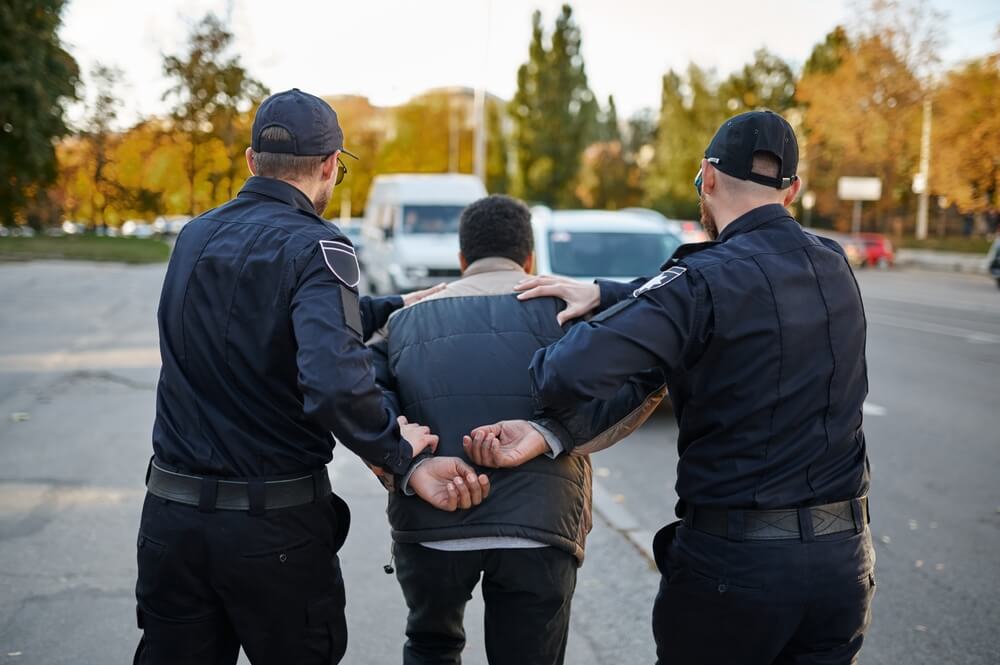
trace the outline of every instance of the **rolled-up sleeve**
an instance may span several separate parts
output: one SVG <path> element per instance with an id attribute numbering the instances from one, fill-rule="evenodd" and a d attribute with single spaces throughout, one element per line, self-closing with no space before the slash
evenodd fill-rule
<path id="1" fill-rule="evenodd" d="M 368 462 L 396 474 L 405 474 L 412 457 L 412 447 L 401 436 L 392 403 L 376 385 L 369 351 L 361 342 L 362 331 L 354 331 L 349 322 L 360 318 L 360 312 L 348 312 L 345 308 L 358 308 L 355 292 L 349 290 L 346 298 L 343 290 L 348 290 L 329 270 L 317 247 L 302 257 L 304 265 L 291 298 L 291 316 L 297 347 L 298 385 L 303 397 L 304 415 L 329 431 L 348 448 Z"/>

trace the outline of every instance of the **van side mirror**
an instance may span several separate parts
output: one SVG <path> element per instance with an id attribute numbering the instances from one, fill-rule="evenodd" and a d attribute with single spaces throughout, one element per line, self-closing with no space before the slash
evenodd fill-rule
<path id="1" fill-rule="evenodd" d="M 382 229 L 383 234 L 383 238 L 386 240 L 392 239 L 394 235 L 394 231 L 392 226 L 389 226 Z"/>

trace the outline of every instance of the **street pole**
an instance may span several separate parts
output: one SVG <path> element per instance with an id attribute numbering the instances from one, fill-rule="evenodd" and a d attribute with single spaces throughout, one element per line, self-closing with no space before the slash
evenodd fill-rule
<path id="1" fill-rule="evenodd" d="M 852 233 L 857 234 L 861 232 L 861 220 L 862 204 L 861 200 L 855 200 L 854 202 L 852 220 Z"/>
<path id="2" fill-rule="evenodd" d="M 923 110 L 923 117 L 921 139 L 920 162 L 920 172 L 922 176 L 922 188 L 919 194 L 918 208 L 916 226 L 916 238 L 920 240 L 926 239 L 928 230 L 928 210 L 930 185 L 929 178 L 929 167 L 931 144 L 931 124 L 932 110 L 930 96 L 924 99 Z"/>

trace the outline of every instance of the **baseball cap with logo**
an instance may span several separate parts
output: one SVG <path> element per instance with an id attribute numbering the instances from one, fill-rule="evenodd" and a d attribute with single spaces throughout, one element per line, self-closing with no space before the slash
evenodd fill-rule
<path id="1" fill-rule="evenodd" d="M 303 156 L 328 156 L 339 150 L 357 160 L 357 156 L 344 149 L 344 136 L 335 111 L 322 98 L 294 89 L 274 94 L 265 99 L 258 109 L 253 122 L 251 147 L 254 152 L 282 153 Z M 280 127 L 286 130 L 290 136 L 286 141 L 262 138 L 263 131 L 271 127 Z"/>
<path id="2" fill-rule="evenodd" d="M 786 189 L 797 179 L 798 149 L 796 137 L 790 124 L 781 116 L 769 110 L 747 112 L 733 117 L 721 125 L 705 152 L 705 158 L 722 172 L 737 179 L 748 180 L 778 189 Z M 777 177 L 752 172 L 754 155 L 759 152 L 769 153 L 778 159 L 780 165 Z"/>

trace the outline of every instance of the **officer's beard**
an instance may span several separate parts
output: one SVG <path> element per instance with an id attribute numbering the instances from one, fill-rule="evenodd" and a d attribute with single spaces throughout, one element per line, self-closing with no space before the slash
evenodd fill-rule
<path id="1" fill-rule="evenodd" d="M 316 213 L 321 216 L 325 210 L 332 196 L 333 189 L 332 187 L 328 190 L 323 190 L 313 202 Z"/>
<path id="2" fill-rule="evenodd" d="M 717 240 L 719 236 L 719 232 L 714 215 L 712 214 L 703 197 L 699 201 L 700 212 L 701 216 L 701 222 L 706 233 L 711 240 Z"/>

